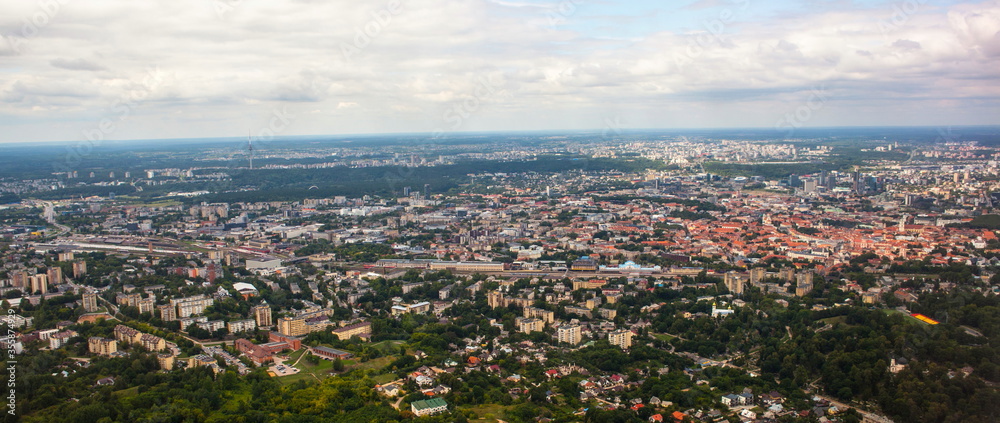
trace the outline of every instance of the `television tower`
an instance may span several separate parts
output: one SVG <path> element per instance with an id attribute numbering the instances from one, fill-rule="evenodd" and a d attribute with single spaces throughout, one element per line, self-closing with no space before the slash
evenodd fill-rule
<path id="1" fill-rule="evenodd" d="M 253 151 L 252 140 L 250 135 L 250 131 L 248 129 L 248 140 L 247 149 L 249 157 L 249 169 L 252 170 L 253 168 Z"/>

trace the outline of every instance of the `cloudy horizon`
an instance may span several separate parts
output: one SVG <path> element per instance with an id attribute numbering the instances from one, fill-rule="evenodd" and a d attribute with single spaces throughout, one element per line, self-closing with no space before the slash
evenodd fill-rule
<path id="1" fill-rule="evenodd" d="M 545 1 L 395 0 L 364 2 L 221 0 L 154 2 L 43 0 L 36 2 L 2 0 L 0 21 L 0 142 L 70 141 L 91 138 L 114 140 L 231 137 L 266 131 L 280 136 L 397 133 L 447 134 L 454 131 L 597 130 L 610 126 L 625 128 L 711 128 L 756 127 L 793 131 L 797 127 L 864 126 L 990 125 L 1000 123 L 1000 1 L 963 2 L 901 1 L 816 1 L 702 0 L 671 3 L 580 0 Z"/>

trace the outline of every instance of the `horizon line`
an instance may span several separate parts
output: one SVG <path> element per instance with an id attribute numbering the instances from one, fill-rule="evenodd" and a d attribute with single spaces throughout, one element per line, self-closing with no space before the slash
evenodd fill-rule
<path id="1" fill-rule="evenodd" d="M 604 133 L 609 128 L 589 128 L 587 129 L 546 129 L 465 131 L 445 132 L 443 136 L 435 136 L 435 131 L 421 131 L 362 133 L 277 135 L 264 142 L 277 141 L 290 141 L 310 137 L 324 137 L 339 138 L 362 137 L 403 136 L 424 136 L 433 141 L 449 139 L 449 135 L 458 136 L 466 135 L 552 133 Z M 970 124 L 966 125 L 866 125 L 822 126 L 795 128 L 794 131 L 801 131 L 839 129 L 924 129 L 949 130 L 955 128 L 1000 128 L 1000 124 Z M 751 130 L 784 133 L 788 132 L 786 128 L 763 127 L 734 127 L 635 128 L 612 128 L 618 137 L 628 132 L 637 133 L 645 132 L 710 131 L 726 131 Z M 117 144 L 150 141 L 210 141 L 243 140 L 242 136 L 228 136 L 156 138 L 113 139 L 93 141 L 97 144 L 108 143 Z M 25 146 L 43 144 L 54 145 L 87 142 L 87 139 L 72 139 L 70 140 L 23 141 L 0 141 L 0 146 Z M 782 136 L 782 140 L 794 140 L 799 138 L 788 136 Z"/>

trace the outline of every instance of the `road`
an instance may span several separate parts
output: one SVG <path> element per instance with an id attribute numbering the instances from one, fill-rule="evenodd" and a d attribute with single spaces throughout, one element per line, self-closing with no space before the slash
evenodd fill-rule
<path id="1" fill-rule="evenodd" d="M 856 406 L 852 406 L 841 402 L 833 398 L 816 393 L 811 393 L 808 388 L 803 391 L 812 396 L 820 398 L 828 402 L 841 410 L 854 409 L 868 421 L 880 423 L 895 423 L 887 417 L 866 411 Z"/>

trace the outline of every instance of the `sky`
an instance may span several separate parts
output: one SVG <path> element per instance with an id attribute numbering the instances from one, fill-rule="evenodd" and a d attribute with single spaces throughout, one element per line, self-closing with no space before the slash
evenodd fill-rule
<path id="1" fill-rule="evenodd" d="M 693 1 L 507 0 L 184 0 L 156 1 L 56 0 L 0 0 L 0 142 L 80 141 L 252 136 L 256 137 L 407 132 L 439 137 L 466 131 L 547 130 L 626 130 L 632 128 L 775 128 L 790 134 L 797 128 L 833 126 L 1000 125 L 1000 1 L 697 0 Z"/>

